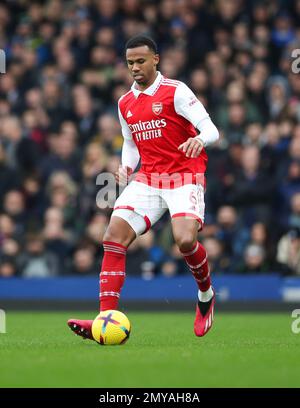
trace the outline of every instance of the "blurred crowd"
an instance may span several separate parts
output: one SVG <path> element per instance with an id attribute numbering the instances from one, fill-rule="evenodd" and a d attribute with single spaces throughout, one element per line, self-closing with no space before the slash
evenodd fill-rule
<path id="1" fill-rule="evenodd" d="M 6 74 L 0 74 L 0 277 L 41 277 L 74 274 L 78 276 L 97 275 L 102 256 L 101 242 L 112 210 L 100 210 L 95 203 L 98 187 L 95 180 L 100 172 L 115 172 L 120 163 L 122 137 L 117 115 L 117 100 L 130 88 L 132 81 L 124 62 L 124 45 L 127 39 L 138 33 L 147 33 L 157 41 L 161 58 L 159 69 L 165 76 L 186 82 L 206 107 L 221 134 L 219 141 L 207 149 L 209 157 L 207 179 L 205 228 L 198 236 L 207 249 L 212 274 L 277 272 L 300 276 L 300 72 L 300 65 L 291 51 L 300 48 L 300 0 L 213 0 L 84 0 L 62 1 L 11 0 L 0 4 L 0 48 L 6 52 Z M 129 248 L 127 263 L 128 274 L 150 279 L 157 275 L 172 276 L 189 273 L 172 238 L 169 217 L 166 213 L 152 230 L 137 239 Z"/>

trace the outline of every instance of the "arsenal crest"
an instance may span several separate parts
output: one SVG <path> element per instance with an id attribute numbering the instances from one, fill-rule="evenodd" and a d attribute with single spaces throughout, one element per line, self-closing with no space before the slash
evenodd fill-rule
<path id="1" fill-rule="evenodd" d="M 154 114 L 158 115 L 162 112 L 163 108 L 163 104 L 160 102 L 154 102 L 156 103 L 152 103 L 152 110 Z"/>

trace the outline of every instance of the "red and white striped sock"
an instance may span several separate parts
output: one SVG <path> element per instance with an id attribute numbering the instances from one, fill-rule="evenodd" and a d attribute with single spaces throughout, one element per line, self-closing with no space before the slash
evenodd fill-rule
<path id="1" fill-rule="evenodd" d="M 111 309 L 113 310 L 117 309 L 121 290 L 125 280 L 125 276 L 126 254 L 127 248 L 120 244 L 108 241 L 103 241 L 104 253 L 100 275 L 100 311 L 103 311 Z"/>
<path id="2" fill-rule="evenodd" d="M 202 292 L 206 292 L 210 288 L 211 284 L 210 274 L 209 269 L 207 258 L 207 254 L 205 249 L 203 245 L 197 242 L 193 248 L 189 251 L 182 253 L 195 279 L 199 289 Z"/>

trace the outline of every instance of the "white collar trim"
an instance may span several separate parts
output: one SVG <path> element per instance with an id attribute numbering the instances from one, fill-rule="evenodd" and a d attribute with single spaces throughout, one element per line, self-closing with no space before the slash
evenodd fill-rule
<path id="1" fill-rule="evenodd" d="M 157 90 L 163 78 L 162 74 L 158 71 L 157 72 L 157 76 L 154 82 L 147 88 L 143 91 L 138 90 L 136 87 L 137 86 L 136 82 L 134 82 L 131 88 L 132 92 L 133 92 L 135 97 L 138 97 L 139 95 L 139 94 L 143 93 L 150 96 L 153 96 Z"/>

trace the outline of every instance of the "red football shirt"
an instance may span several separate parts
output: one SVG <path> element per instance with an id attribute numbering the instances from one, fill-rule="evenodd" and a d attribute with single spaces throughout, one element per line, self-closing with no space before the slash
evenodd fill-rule
<path id="1" fill-rule="evenodd" d="M 137 90 L 134 83 L 130 91 L 119 99 L 119 115 L 124 139 L 133 139 L 138 149 L 141 160 L 141 167 L 135 179 L 157 187 L 171 188 L 179 185 L 199 182 L 203 183 L 207 160 L 207 155 L 204 148 L 198 158 L 187 158 L 183 152 L 177 150 L 179 146 L 191 137 L 195 137 L 198 133 L 195 128 L 199 122 L 209 116 L 204 107 L 191 90 L 182 82 L 165 78 L 158 72 L 155 82 L 143 92 Z M 169 186 L 161 180 L 173 180 Z"/>

